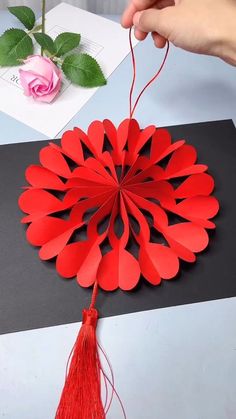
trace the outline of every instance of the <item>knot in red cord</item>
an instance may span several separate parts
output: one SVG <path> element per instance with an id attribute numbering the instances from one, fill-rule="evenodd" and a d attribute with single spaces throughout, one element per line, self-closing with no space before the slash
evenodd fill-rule
<path id="1" fill-rule="evenodd" d="M 90 325 L 96 328 L 97 324 L 98 317 L 98 313 L 96 309 L 94 308 L 90 308 L 88 309 L 84 309 L 83 312 L 83 319 L 82 323 L 86 325 Z"/>

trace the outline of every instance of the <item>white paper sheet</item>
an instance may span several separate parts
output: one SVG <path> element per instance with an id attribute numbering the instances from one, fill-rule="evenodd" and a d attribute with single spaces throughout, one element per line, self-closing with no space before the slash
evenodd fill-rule
<path id="1" fill-rule="evenodd" d="M 97 88 L 89 89 L 82 88 L 70 84 L 68 80 L 64 79 L 62 88 L 59 96 L 53 103 L 49 104 L 36 102 L 31 98 L 24 96 L 22 88 L 19 81 L 18 71 L 18 67 L 0 68 L 0 110 L 51 138 L 55 137 L 88 100 L 96 92 Z M 46 14 L 46 31 L 53 39 L 60 33 L 66 31 L 76 32 L 81 34 L 81 42 L 78 49 L 82 51 L 90 54 L 98 60 L 107 79 L 129 52 L 128 32 L 122 28 L 119 24 L 112 21 L 64 3 L 62 3 Z"/>

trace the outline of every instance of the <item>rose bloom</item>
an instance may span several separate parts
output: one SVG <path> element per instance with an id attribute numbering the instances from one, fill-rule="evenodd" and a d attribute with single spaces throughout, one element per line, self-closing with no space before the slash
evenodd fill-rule
<path id="1" fill-rule="evenodd" d="M 24 90 L 25 96 L 32 96 L 35 100 L 48 103 L 52 102 L 53 100 L 59 92 L 61 87 L 62 73 L 61 71 L 49 58 L 38 55 L 32 55 L 27 58 L 24 62 L 24 66 L 19 70 L 21 84 Z"/>

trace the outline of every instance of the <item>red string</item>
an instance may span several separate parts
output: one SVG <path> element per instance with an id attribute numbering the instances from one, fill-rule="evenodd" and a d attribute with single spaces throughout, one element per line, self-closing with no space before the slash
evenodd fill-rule
<path id="1" fill-rule="evenodd" d="M 98 346 L 104 357 L 108 365 L 109 371 L 110 369 L 111 379 L 108 377 L 103 368 L 101 371 L 105 379 L 106 380 L 107 380 L 110 385 L 112 389 L 112 393 L 110 399 L 108 407 L 106 409 L 106 414 L 107 414 L 110 408 L 112 401 L 114 393 L 115 394 L 117 398 L 119 403 L 122 410 L 123 416 L 124 414 L 124 419 L 127 419 L 125 409 L 120 397 L 115 388 L 114 379 L 114 374 L 109 360 L 105 352 L 98 342 Z"/>
<path id="2" fill-rule="evenodd" d="M 117 398 L 123 413 L 125 419 L 127 418 L 123 403 L 122 402 L 120 397 L 115 387 L 113 370 L 109 360 L 105 352 L 99 343 L 97 342 L 98 347 L 101 352 L 103 355 L 107 363 L 111 375 L 111 379 L 109 379 L 109 378 L 105 372 L 99 358 L 99 368 L 104 380 L 105 390 L 105 399 L 104 406 L 105 414 L 107 414 L 110 408 L 113 398 L 114 394 L 115 394 Z M 98 284 L 96 280 L 93 287 L 93 288 L 90 306 L 89 305 L 89 310 L 95 308 L 96 301 L 98 293 Z M 110 400 L 108 400 L 108 387 L 107 382 L 111 386 L 111 390 L 112 390 L 110 398 Z M 68 366 L 72 353 L 73 355 L 74 346 L 67 362 L 67 366 L 66 370 L 68 370 Z"/>
<path id="3" fill-rule="evenodd" d="M 164 58 L 160 67 L 158 71 L 144 87 L 139 94 L 137 98 L 133 107 L 132 106 L 132 98 L 136 76 L 136 64 L 133 46 L 132 43 L 131 32 L 132 34 L 132 28 L 130 28 L 129 33 L 129 40 L 131 55 L 133 70 L 133 77 L 130 90 L 129 97 L 129 107 L 130 119 L 131 119 L 133 115 L 139 101 L 141 97 L 144 92 L 149 86 L 159 75 L 163 68 L 167 58 L 169 50 L 169 41 L 167 41 L 167 46 Z"/>
<path id="4" fill-rule="evenodd" d="M 91 298 L 91 302 L 89 308 L 90 309 L 95 308 L 96 300 L 98 292 L 98 285 L 96 280 L 93 287 L 92 297 Z"/>

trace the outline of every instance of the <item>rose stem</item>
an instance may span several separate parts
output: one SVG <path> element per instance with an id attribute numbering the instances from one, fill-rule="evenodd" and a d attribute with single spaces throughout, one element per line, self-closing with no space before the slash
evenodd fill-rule
<path id="1" fill-rule="evenodd" d="M 45 33 L 45 21 L 46 5 L 46 0 L 42 0 L 42 33 Z M 43 48 L 41 48 L 41 54 L 43 57 Z"/>

